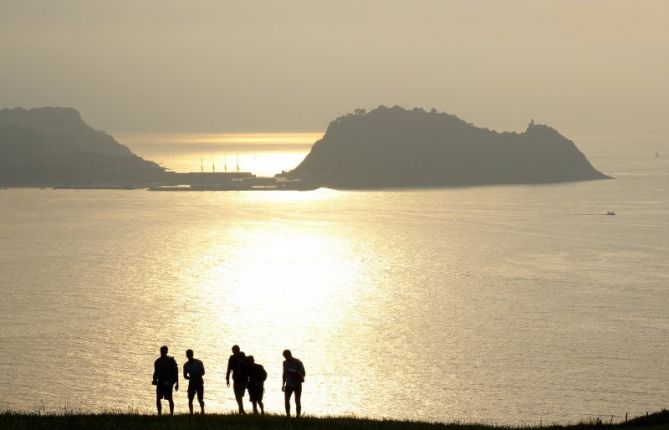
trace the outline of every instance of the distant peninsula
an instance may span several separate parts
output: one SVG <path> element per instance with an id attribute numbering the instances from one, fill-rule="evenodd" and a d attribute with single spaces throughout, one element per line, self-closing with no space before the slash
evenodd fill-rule
<path id="1" fill-rule="evenodd" d="M 134 187 L 140 184 L 149 183 L 162 177 L 164 169 L 157 164 L 143 159 L 134 154 L 125 146 L 119 143 L 111 136 L 101 131 L 95 130 L 86 124 L 76 110 L 70 108 L 54 107 L 29 109 L 19 108 L 0 109 L 0 186 L 50 187 L 55 186 L 124 187 Z"/>
<path id="2" fill-rule="evenodd" d="M 304 190 L 325 187 L 340 189 L 413 188 L 509 184 L 531 184 L 606 179 L 610 177 L 595 169 L 572 142 L 550 127 L 531 123 L 524 132 L 498 132 L 474 126 L 453 115 L 420 109 L 407 110 L 398 106 L 390 108 L 381 106 L 369 112 L 359 109 L 330 123 L 322 139 L 316 142 L 307 156 L 294 170 L 271 177 L 257 177 L 249 172 L 169 172 L 154 162 L 142 159 L 112 137 L 87 125 L 75 109 L 58 107 L 0 109 L 0 187 L 109 188 L 146 188 L 159 191 L 245 190 L 292 189 Z"/>
<path id="3" fill-rule="evenodd" d="M 314 144 L 310 152 L 288 176 L 319 186 L 341 189 L 465 186 L 507 184 L 533 184 L 606 179 L 610 177 L 595 169 L 573 143 L 549 126 L 531 123 L 523 133 L 499 132 L 474 126 L 453 115 L 420 109 L 408 110 L 398 106 L 390 108 L 381 106 L 369 112 L 359 109 L 330 123 L 324 136 Z"/>

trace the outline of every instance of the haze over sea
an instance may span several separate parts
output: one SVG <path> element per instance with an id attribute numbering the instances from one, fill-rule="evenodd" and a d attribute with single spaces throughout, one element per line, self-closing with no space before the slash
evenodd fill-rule
<path id="1" fill-rule="evenodd" d="M 155 193 L 144 191 L 11 189 L 0 191 L 0 375 L 0 408 L 57 410 L 63 407 L 86 411 L 135 408 L 143 412 L 153 412 L 152 365 L 161 344 L 167 344 L 181 366 L 187 347 L 206 363 L 205 396 L 209 412 L 230 412 L 235 406 L 232 390 L 225 386 L 225 370 L 231 345 L 237 343 L 267 369 L 266 409 L 281 412 L 281 350 L 288 348 L 305 363 L 304 413 L 318 415 L 337 414 L 444 421 L 490 421 L 496 423 L 563 423 L 614 415 L 614 420 L 666 407 L 669 390 L 669 173 L 669 138 L 665 136 L 571 137 L 596 167 L 616 180 L 546 185 L 374 191 L 286 191 Z M 213 160 L 218 171 L 237 167 L 267 176 L 296 166 L 320 133 L 273 135 L 172 135 L 116 136 L 137 153 L 177 171 L 211 170 Z M 177 411 L 186 412 L 185 381 L 176 397 Z"/>

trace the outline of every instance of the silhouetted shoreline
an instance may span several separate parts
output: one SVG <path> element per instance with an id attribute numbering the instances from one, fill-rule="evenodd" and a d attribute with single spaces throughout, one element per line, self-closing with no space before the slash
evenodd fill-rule
<path id="1" fill-rule="evenodd" d="M 548 126 L 531 123 L 524 133 L 497 132 L 475 126 L 449 114 L 419 109 L 407 110 L 397 106 L 390 108 L 382 106 L 368 113 L 361 109 L 330 122 L 324 137 L 315 143 L 307 156 L 294 170 L 263 178 L 241 170 L 179 173 L 166 170 L 154 162 L 142 159 L 112 137 L 85 124 L 76 110 L 70 108 L 0 109 L 0 186 L 76 189 L 146 189 L 153 191 L 309 190 L 325 187 L 339 189 L 398 189 L 459 187 L 493 185 L 561 183 L 611 178 L 594 168 L 573 143 Z"/>

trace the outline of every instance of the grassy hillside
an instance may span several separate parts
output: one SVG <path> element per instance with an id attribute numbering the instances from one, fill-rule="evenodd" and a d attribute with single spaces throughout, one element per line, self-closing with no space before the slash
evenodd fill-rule
<path id="1" fill-rule="evenodd" d="M 0 430 L 26 430 L 30 429 L 59 430 L 73 429 L 108 430 L 114 429 L 143 430 L 157 429 L 164 430 L 206 430 L 229 429 L 254 430 L 337 430 L 345 429 L 356 430 L 464 430 L 504 429 L 509 427 L 494 426 L 475 424 L 442 424 L 419 422 L 362 419 L 354 418 L 318 418 L 308 417 L 297 419 L 291 419 L 281 416 L 264 416 L 213 415 L 199 416 L 178 415 L 174 417 L 162 416 L 120 414 L 96 415 L 72 414 L 56 415 L 21 414 L 7 413 L 0 413 Z M 664 410 L 651 415 L 633 419 L 626 423 L 616 424 L 589 423 L 567 426 L 546 426 L 541 428 L 574 430 L 589 429 L 627 430 L 638 429 L 652 430 L 669 429 L 669 411 Z M 524 427 L 534 429 L 540 426 Z"/>

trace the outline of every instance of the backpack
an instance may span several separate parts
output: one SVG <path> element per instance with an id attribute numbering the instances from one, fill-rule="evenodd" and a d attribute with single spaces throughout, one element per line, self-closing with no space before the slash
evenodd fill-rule
<path id="1" fill-rule="evenodd" d="M 298 372 L 299 381 L 302 383 L 304 382 L 305 378 L 304 376 L 306 372 L 305 371 L 303 363 L 298 359 L 297 358 L 298 368 L 300 372 Z"/>
<path id="2" fill-rule="evenodd" d="M 261 366 L 260 367 L 261 380 L 264 382 L 267 378 L 267 373 L 264 368 L 265 367 Z"/>

